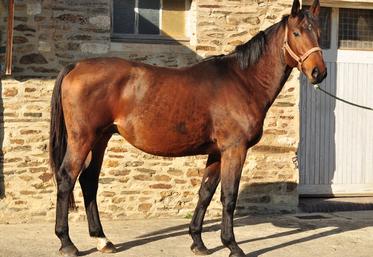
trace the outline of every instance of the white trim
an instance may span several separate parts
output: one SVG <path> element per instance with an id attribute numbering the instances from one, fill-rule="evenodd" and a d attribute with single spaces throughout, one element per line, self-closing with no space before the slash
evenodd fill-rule
<path id="1" fill-rule="evenodd" d="M 345 8 L 364 9 L 373 9 L 373 1 L 371 0 L 330 0 L 326 1 L 321 1 L 321 6 L 324 7 L 330 7 Z M 303 0 L 305 6 L 306 5 L 311 5 L 313 1 L 314 0 Z"/>
<path id="2" fill-rule="evenodd" d="M 110 244 L 110 242 L 106 237 L 100 238 L 97 237 L 96 239 L 97 241 L 97 250 L 101 251 L 102 250 L 106 247 L 109 242 Z"/>
<path id="3" fill-rule="evenodd" d="M 354 63 L 369 64 L 373 64 L 373 51 L 369 51 L 351 50 L 338 50 L 337 53 L 337 58 L 336 62 L 339 63 Z"/>

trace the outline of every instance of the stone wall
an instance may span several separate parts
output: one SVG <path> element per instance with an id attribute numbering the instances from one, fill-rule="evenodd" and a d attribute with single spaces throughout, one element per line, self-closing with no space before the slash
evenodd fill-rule
<path id="1" fill-rule="evenodd" d="M 48 165 L 49 105 L 53 82 L 52 78 L 63 65 L 82 58 L 105 55 L 119 56 L 162 66 L 182 66 L 194 63 L 202 57 L 229 52 L 237 45 L 250 39 L 254 34 L 279 20 L 283 13 L 290 12 L 290 3 L 285 1 L 211 0 L 193 1 L 191 12 L 193 16 L 191 39 L 189 43 L 177 43 L 169 45 L 110 42 L 110 11 L 109 0 L 80 1 L 22 0 L 16 2 L 15 44 L 14 51 L 15 65 L 14 78 L 2 79 L 2 93 L 0 126 L 3 156 L 1 171 L 5 178 L 5 198 L 0 201 L 0 222 L 26 222 L 32 220 L 54 220 L 55 198 L 55 186 Z M 166 215 L 190 217 L 197 201 L 197 194 L 207 156 L 176 158 L 162 158 L 149 155 L 135 149 L 118 136 L 113 136 L 108 147 L 100 179 L 99 206 L 102 218 L 144 217 Z M 267 115 L 263 138 L 260 143 L 249 151 L 241 182 L 238 209 L 239 213 L 294 211 L 297 204 L 296 184 L 298 180 L 297 170 L 292 161 L 296 154 L 298 139 L 298 100 L 299 88 L 298 75 L 295 71 Z M 79 209 L 70 216 L 75 219 L 84 219 L 84 209 L 78 184 L 75 193 Z M 214 198 L 208 212 L 210 216 L 219 215 L 221 210 L 218 193 Z"/>

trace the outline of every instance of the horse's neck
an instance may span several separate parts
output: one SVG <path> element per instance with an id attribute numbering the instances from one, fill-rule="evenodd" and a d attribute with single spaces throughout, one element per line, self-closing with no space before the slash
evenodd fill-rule
<path id="1" fill-rule="evenodd" d="M 272 104 L 280 92 L 291 73 L 292 68 L 286 65 L 282 49 L 284 36 L 284 26 L 279 26 L 277 30 L 268 35 L 267 42 L 268 42 L 267 49 L 258 62 L 251 67 L 248 67 L 246 73 L 248 87 L 255 88 L 252 92 L 265 100 L 264 102 L 265 108 L 269 108 Z"/>

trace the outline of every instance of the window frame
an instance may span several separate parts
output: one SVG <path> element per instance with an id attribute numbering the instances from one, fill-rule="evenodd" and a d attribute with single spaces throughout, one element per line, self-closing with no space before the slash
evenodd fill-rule
<path id="1" fill-rule="evenodd" d="M 340 50 L 347 50 L 364 51 L 373 51 L 373 47 L 364 48 L 360 47 L 353 47 L 341 46 L 340 43 L 340 33 L 339 29 L 340 21 L 341 9 L 347 9 L 345 10 L 352 9 L 358 10 L 362 8 L 353 8 L 343 7 L 339 7 L 338 10 L 338 16 L 337 31 L 338 29 L 337 35 L 337 39 L 336 37 L 337 43 L 337 49 Z M 365 9 L 371 11 L 373 12 L 373 9 Z"/>
<path id="2" fill-rule="evenodd" d="M 161 34 L 158 35 L 154 34 L 139 34 L 138 31 L 139 17 L 139 13 L 138 8 L 139 0 L 135 0 L 135 22 L 134 20 L 135 28 L 135 33 L 131 34 L 123 33 L 114 33 L 114 6 L 113 1 L 110 1 L 111 5 L 111 42 L 122 42 L 145 43 L 169 43 L 186 42 L 190 42 L 190 35 L 187 35 L 188 33 L 185 36 L 181 37 L 172 38 Z M 185 13 L 186 27 L 189 19 L 189 13 L 191 1 L 189 0 L 184 0 L 185 6 Z M 162 31 L 163 9 L 163 0 L 159 0 L 160 1 L 159 18 L 159 28 L 160 32 Z M 186 31 L 187 32 L 187 28 L 185 27 Z"/>

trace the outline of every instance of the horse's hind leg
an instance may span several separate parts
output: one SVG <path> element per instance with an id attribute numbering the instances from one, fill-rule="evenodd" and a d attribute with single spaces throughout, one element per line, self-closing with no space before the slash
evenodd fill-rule
<path id="1" fill-rule="evenodd" d="M 192 220 L 189 227 L 189 232 L 193 240 L 193 245 L 192 243 L 191 249 L 195 254 L 200 255 L 206 255 L 210 253 L 204 244 L 201 237 L 203 220 L 208 206 L 209 205 L 214 194 L 217 186 L 220 180 L 220 154 L 216 153 L 217 154 L 211 154 L 209 155 L 199 193 L 199 200 L 196 207 Z"/>
<path id="2" fill-rule="evenodd" d="M 97 245 L 97 249 L 102 252 L 109 253 L 116 251 L 115 247 L 111 242 L 106 239 L 100 220 L 97 204 L 97 195 L 99 176 L 102 164 L 107 143 L 111 136 L 111 134 L 107 134 L 109 135 L 105 135 L 97 142 L 92 150 L 92 155 L 91 160 L 88 166 L 81 174 L 79 178 L 83 194 L 87 217 L 89 229 L 89 233 L 91 237 L 97 238 L 98 243 Z"/>
<path id="3" fill-rule="evenodd" d="M 60 253 L 65 256 L 78 256 L 78 250 L 72 242 L 69 236 L 68 217 L 68 212 L 70 197 L 74 187 L 75 183 L 80 172 L 83 167 L 85 160 L 92 146 L 93 140 L 90 140 L 86 137 L 82 138 L 75 137 L 76 140 L 69 139 L 67 146 L 67 150 L 62 165 L 56 174 L 57 192 L 56 221 L 55 232 L 61 242 Z"/>

